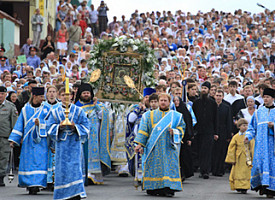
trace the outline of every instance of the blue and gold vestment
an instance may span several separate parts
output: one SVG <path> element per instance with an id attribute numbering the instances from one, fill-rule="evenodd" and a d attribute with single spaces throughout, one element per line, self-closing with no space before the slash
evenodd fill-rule
<path id="1" fill-rule="evenodd" d="M 89 120 L 90 129 L 89 138 L 84 145 L 84 150 L 86 169 L 89 180 L 90 179 L 96 184 L 103 184 L 102 171 L 105 175 L 107 172 L 102 170 L 101 163 L 105 165 L 107 169 L 111 170 L 110 147 L 110 131 L 109 112 L 104 104 L 98 102 L 95 106 L 92 101 L 89 103 L 84 104 L 79 101 L 75 104 L 82 108 L 85 113 L 86 113 Z"/>
<path id="2" fill-rule="evenodd" d="M 181 191 L 182 189 L 181 179 L 179 165 L 179 157 L 180 141 L 184 134 L 185 124 L 182 118 L 182 114 L 172 110 L 164 111 L 158 109 L 153 111 L 149 111 L 143 114 L 139 129 L 135 142 L 143 146 L 144 148 L 144 154 L 142 158 L 142 162 L 143 174 L 142 181 L 143 189 L 148 190 L 162 189 L 167 187 L 173 190 L 177 191 Z M 173 136 L 170 135 L 169 130 L 170 128 L 173 129 Z"/>

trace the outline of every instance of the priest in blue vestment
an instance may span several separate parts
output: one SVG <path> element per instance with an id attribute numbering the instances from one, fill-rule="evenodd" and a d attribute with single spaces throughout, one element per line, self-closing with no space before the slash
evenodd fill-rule
<path id="1" fill-rule="evenodd" d="M 159 95 L 159 108 L 153 111 L 149 111 L 143 114 L 138 132 L 134 142 L 138 144 L 135 149 L 136 152 L 143 153 L 142 160 L 143 177 L 142 178 L 142 188 L 147 191 L 147 194 L 156 196 L 157 195 L 169 197 L 174 196 L 174 192 L 181 191 L 182 189 L 182 184 L 180 174 L 179 159 L 180 143 L 184 134 L 185 124 L 180 113 L 169 109 L 171 98 L 168 94 L 163 93 Z"/>
<path id="2" fill-rule="evenodd" d="M 110 147 L 110 132 L 109 111 L 103 103 L 97 102 L 97 98 L 94 96 L 92 86 L 88 83 L 82 83 L 78 90 L 77 94 L 76 99 L 80 99 L 76 103 L 77 106 L 81 107 L 86 114 L 89 120 L 90 128 L 89 138 L 84 144 L 85 169 L 86 175 L 88 179 L 88 183 L 93 184 L 103 184 L 103 176 L 109 173 L 111 168 Z"/>
<path id="3" fill-rule="evenodd" d="M 245 144 L 255 138 L 255 145 L 253 161 L 253 167 L 251 171 L 251 184 L 252 190 L 259 191 L 260 195 L 266 194 L 268 198 L 273 198 L 275 195 L 275 148 L 274 144 L 275 138 L 274 132 L 275 114 L 274 100 L 275 96 L 275 90 L 270 88 L 266 88 L 263 93 L 264 105 L 254 112 L 245 137 Z"/>
<path id="4" fill-rule="evenodd" d="M 49 117 L 47 121 L 47 131 L 50 136 L 55 142 L 55 171 L 54 194 L 54 200 L 63 199 L 75 199 L 73 200 L 84 198 L 86 197 L 86 193 L 84 187 L 83 175 L 82 168 L 83 163 L 82 160 L 83 157 L 82 152 L 82 144 L 87 140 L 89 131 L 89 122 L 84 111 L 79 107 L 73 104 L 69 103 L 69 113 L 68 117 L 72 125 L 69 126 L 60 124 L 65 120 L 65 106 L 66 102 L 65 91 L 64 87 L 59 90 L 59 94 L 62 104 L 57 108 L 51 111 Z"/>
<path id="5" fill-rule="evenodd" d="M 12 148 L 15 144 L 19 146 L 22 140 L 22 145 L 20 157 L 19 170 L 18 172 L 19 184 L 20 187 L 25 187 L 29 190 L 29 194 L 37 194 L 41 188 L 45 188 L 47 185 L 47 168 L 48 150 L 47 139 L 46 124 L 45 119 L 50 109 L 47 105 L 43 104 L 42 103 L 44 99 L 44 87 L 32 87 L 32 95 L 30 101 L 23 108 L 20 114 L 13 130 L 9 138 L 10 144 Z"/>

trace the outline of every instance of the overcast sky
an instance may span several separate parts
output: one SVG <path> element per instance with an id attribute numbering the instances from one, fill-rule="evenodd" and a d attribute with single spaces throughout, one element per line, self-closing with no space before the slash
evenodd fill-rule
<path id="1" fill-rule="evenodd" d="M 203 12 L 209 11 L 213 8 L 219 11 L 233 12 L 237 9 L 241 9 L 244 11 L 248 11 L 254 13 L 258 13 L 264 11 L 264 9 L 256 5 L 258 2 L 271 10 L 275 8 L 275 0 L 105 0 L 105 2 L 110 9 L 108 13 L 109 21 L 112 21 L 112 16 L 117 16 L 119 21 L 124 13 L 127 19 L 128 19 L 133 12 L 138 9 L 139 13 L 146 12 L 157 11 L 170 10 L 174 14 L 176 10 L 181 9 L 184 13 L 189 11 L 193 14 L 200 10 Z M 100 0 L 92 0 L 96 8 L 99 6 Z"/>

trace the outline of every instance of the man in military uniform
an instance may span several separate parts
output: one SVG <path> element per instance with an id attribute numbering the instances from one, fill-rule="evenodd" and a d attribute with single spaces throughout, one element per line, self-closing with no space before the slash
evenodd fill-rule
<path id="1" fill-rule="evenodd" d="M 7 57 L 3 56 L 0 56 L 0 74 L 1 74 L 6 70 L 10 71 L 10 67 L 11 66 L 7 65 L 6 60 L 7 62 Z"/>
<path id="2" fill-rule="evenodd" d="M 0 86 L 0 119 L 1 123 L 0 130 L 0 186 L 5 186 L 4 182 L 4 178 L 6 174 L 6 169 L 9 157 L 10 149 L 8 138 L 16 122 L 18 114 L 16 107 L 14 104 L 6 100 L 7 90 L 4 86 Z"/>
<path id="3" fill-rule="evenodd" d="M 6 49 L 0 46 L 0 57 L 4 56 L 2 57 L 4 57 L 5 50 Z M 10 60 L 6 59 L 5 63 L 8 67 L 9 65 L 9 61 Z"/>
<path id="4" fill-rule="evenodd" d="M 39 57 L 36 55 L 38 51 L 38 50 L 35 46 L 31 46 L 29 49 L 30 55 L 27 59 L 27 65 L 34 67 L 34 69 L 38 68 L 40 65 L 41 60 L 40 57 Z"/>

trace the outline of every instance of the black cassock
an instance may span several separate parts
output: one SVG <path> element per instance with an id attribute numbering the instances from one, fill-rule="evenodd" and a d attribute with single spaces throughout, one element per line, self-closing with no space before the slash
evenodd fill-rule
<path id="1" fill-rule="evenodd" d="M 194 134 L 193 133 L 193 126 L 192 117 L 184 102 L 180 99 L 180 105 L 175 109 L 179 112 L 182 113 L 184 121 L 186 125 L 186 128 L 184 136 L 182 140 L 182 142 L 180 152 L 180 170 L 182 179 L 187 178 L 188 178 L 194 175 L 193 171 L 192 152 L 191 145 L 190 147 L 187 143 L 188 140 L 192 141 L 191 140 Z"/>
<path id="2" fill-rule="evenodd" d="M 246 100 L 245 98 L 241 98 L 243 99 L 239 99 L 235 101 L 232 105 L 232 113 L 233 117 L 236 117 L 238 113 L 241 109 L 243 109 L 247 107 Z"/>
<path id="3" fill-rule="evenodd" d="M 235 120 L 238 120 L 239 119 L 237 115 L 238 115 L 239 111 L 242 109 L 247 108 L 246 99 L 244 98 L 240 99 L 239 99 L 235 101 L 232 105 L 232 116 L 234 117 L 231 117 Z M 238 127 L 237 129 L 236 125 L 233 124 L 232 127 L 232 131 L 234 134 L 238 133 Z"/>
<path id="4" fill-rule="evenodd" d="M 197 120 L 197 124 L 195 126 L 195 131 L 197 131 L 197 135 L 195 137 L 195 141 L 196 139 L 198 149 L 197 150 L 199 157 L 199 162 L 200 172 L 202 175 L 205 174 L 209 174 L 209 173 L 211 169 L 211 160 L 214 137 L 217 133 L 218 118 L 217 117 L 217 105 L 215 101 L 208 97 L 206 98 L 200 98 L 196 100 L 193 104 L 193 110 L 195 114 Z"/>
<path id="5" fill-rule="evenodd" d="M 217 134 L 219 137 L 217 141 L 214 141 L 212 153 L 212 174 L 217 176 L 221 176 L 224 175 L 225 171 L 225 161 L 228 145 L 229 144 L 227 140 L 231 138 L 232 123 L 233 125 L 231 110 L 230 106 L 222 102 L 218 107 L 218 120 L 219 118 L 218 129 Z"/>

